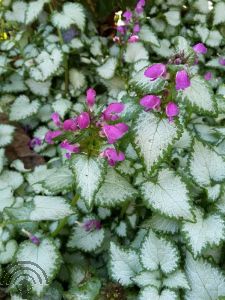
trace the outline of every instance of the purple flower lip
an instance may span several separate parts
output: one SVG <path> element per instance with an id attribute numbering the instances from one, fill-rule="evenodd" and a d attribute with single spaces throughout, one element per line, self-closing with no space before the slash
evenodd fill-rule
<path id="1" fill-rule="evenodd" d="M 88 220 L 83 223 L 82 222 L 82 227 L 83 227 L 85 231 L 90 232 L 88 231 L 99 230 L 103 227 L 102 226 L 100 221 L 95 219 L 90 219 L 92 220 Z"/>
<path id="2" fill-rule="evenodd" d="M 102 129 L 102 132 L 104 136 L 106 136 L 107 139 L 109 144 L 113 144 L 114 143 L 118 140 L 123 137 L 126 132 L 127 132 L 129 127 L 124 123 L 117 123 L 119 124 L 111 125 L 104 125 Z"/>
<path id="3" fill-rule="evenodd" d="M 149 67 L 148 67 L 144 73 L 145 76 L 149 78 L 150 78 L 151 81 L 153 81 L 160 77 L 165 76 L 166 72 L 166 66 L 164 64 L 158 63 L 156 64 L 154 64 Z"/>
<path id="4" fill-rule="evenodd" d="M 140 27 L 139 23 L 136 23 L 133 28 L 133 34 L 136 34 L 140 32 Z"/>
<path id="5" fill-rule="evenodd" d="M 132 17 L 132 12 L 129 10 L 128 10 L 123 13 L 123 17 L 125 18 L 126 23 L 129 23 L 131 21 Z"/>
<path id="6" fill-rule="evenodd" d="M 219 64 L 223 66 L 225 66 L 225 58 L 221 57 L 219 59 Z"/>
<path id="7" fill-rule="evenodd" d="M 169 119 L 169 122 L 173 122 L 173 118 L 179 114 L 179 109 L 177 105 L 173 102 L 169 102 L 166 107 L 166 114 Z"/>
<path id="8" fill-rule="evenodd" d="M 73 131 L 78 130 L 78 127 L 76 119 L 68 119 L 64 121 L 63 124 L 63 129 L 66 131 Z"/>
<path id="9" fill-rule="evenodd" d="M 65 140 L 60 144 L 60 148 L 65 149 L 68 151 L 65 156 L 66 156 L 67 160 L 68 159 L 71 157 L 71 153 L 79 153 L 80 151 L 79 145 L 77 144 L 73 144 L 75 145 L 70 144 L 67 140 Z"/>
<path id="10" fill-rule="evenodd" d="M 36 147 L 36 146 L 40 146 L 42 144 L 42 140 L 40 138 L 36 137 L 35 137 L 29 141 L 29 147 L 32 149 Z"/>
<path id="11" fill-rule="evenodd" d="M 191 85 L 190 80 L 188 76 L 188 74 L 185 70 L 181 70 L 176 73 L 176 90 L 183 90 L 187 88 Z"/>
<path id="12" fill-rule="evenodd" d="M 139 0 L 135 8 L 135 12 L 138 14 L 142 14 L 144 10 L 145 2 L 145 0 Z"/>
<path id="13" fill-rule="evenodd" d="M 58 130 L 56 131 L 48 131 L 45 136 L 45 141 L 49 144 L 54 144 L 53 139 L 57 137 L 62 134 L 62 131 Z"/>
<path id="14" fill-rule="evenodd" d="M 130 43 L 135 43 L 139 41 L 139 36 L 137 35 L 132 34 L 129 38 L 128 41 Z"/>
<path id="15" fill-rule="evenodd" d="M 67 30 L 62 32 L 62 36 L 65 43 L 69 43 L 77 34 L 76 30 L 73 28 L 71 28 Z"/>
<path id="16" fill-rule="evenodd" d="M 197 44 L 193 46 L 193 50 L 197 53 L 202 54 L 206 54 L 207 53 L 207 49 L 203 43 L 197 43 Z"/>
<path id="17" fill-rule="evenodd" d="M 114 121 L 118 119 L 119 118 L 119 114 L 123 111 L 125 106 L 124 105 L 123 103 L 119 103 L 115 102 L 110 104 L 109 104 L 107 108 L 102 112 L 102 116 L 105 121 Z"/>
<path id="18" fill-rule="evenodd" d="M 154 95 L 148 95 L 144 96 L 144 97 L 140 99 L 140 105 L 146 108 L 146 112 L 147 111 L 154 109 L 158 109 L 160 108 L 161 100 L 158 96 Z"/>
<path id="19" fill-rule="evenodd" d="M 210 72 L 206 72 L 204 76 L 204 79 L 208 81 L 212 79 L 212 73 Z"/>
<path id="20" fill-rule="evenodd" d="M 118 152 L 113 148 L 107 148 L 99 155 L 102 157 L 106 158 L 108 160 L 108 164 L 111 166 L 115 166 L 117 162 L 122 161 L 126 158 L 125 157 L 124 153 L 120 151 Z"/>
<path id="21" fill-rule="evenodd" d="M 39 245 L 40 244 L 40 240 L 34 235 L 31 235 L 29 238 L 32 243 L 36 245 Z"/>

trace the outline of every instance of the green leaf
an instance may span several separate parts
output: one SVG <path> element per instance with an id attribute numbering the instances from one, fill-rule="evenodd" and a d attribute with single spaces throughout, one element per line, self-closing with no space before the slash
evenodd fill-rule
<path id="1" fill-rule="evenodd" d="M 138 273 L 140 272 L 141 268 L 141 267 L 138 256 L 136 252 L 132 250 L 126 250 L 121 248 L 115 244 L 116 243 L 111 242 L 110 247 L 110 273 L 112 278 L 119 283 L 124 286 L 128 286 L 133 284 L 132 278 Z"/>
<path id="2" fill-rule="evenodd" d="M 185 298 L 187 300 L 199 299 L 197 300 L 217 300 L 219 296 L 225 296 L 225 277 L 223 273 L 206 261 L 202 259 L 198 259 L 194 260 L 192 256 L 188 253 L 186 261 L 186 273 L 188 280 L 190 284 L 190 291 L 187 291 Z"/>
<path id="3" fill-rule="evenodd" d="M 11 262 L 12 261 L 15 254 L 17 250 L 17 242 L 14 240 L 10 240 L 2 247 L 1 245 L 0 258 L 0 263 L 3 264 L 7 264 Z"/>
<path id="4" fill-rule="evenodd" d="M 117 65 L 117 59 L 113 57 L 111 57 L 107 59 L 101 66 L 97 67 L 96 72 L 97 70 L 98 75 L 103 78 L 109 80 L 107 79 L 111 79 L 114 76 Z"/>
<path id="5" fill-rule="evenodd" d="M 85 156 L 87 155 L 75 155 L 71 162 L 71 166 L 75 173 L 76 177 L 77 187 L 79 191 L 80 195 L 85 201 L 86 205 L 89 207 L 91 207 L 93 203 L 95 195 L 104 179 L 104 173 L 105 169 L 104 165 L 104 160 L 100 158 L 90 157 Z"/>
<path id="6" fill-rule="evenodd" d="M 224 13 L 225 9 L 225 3 L 221 1 L 217 3 L 216 2 L 214 9 L 214 13 L 213 24 L 216 25 L 220 24 L 225 22 L 225 17 Z"/>
<path id="7" fill-rule="evenodd" d="M 142 290 L 141 291 L 139 295 L 138 300 L 145 300 L 149 299 L 160 300 L 177 300 L 179 299 L 176 293 L 175 292 L 168 289 L 163 289 L 160 293 L 157 288 L 149 286 L 150 287 L 147 287 Z"/>
<path id="8" fill-rule="evenodd" d="M 139 43 L 127 43 L 126 49 L 124 55 L 124 60 L 128 63 L 134 63 L 140 60 L 148 60 L 148 53 L 146 49 L 145 48 L 142 43 L 138 42 Z"/>
<path id="9" fill-rule="evenodd" d="M 142 41 L 147 42 L 154 45 L 159 47 L 160 45 L 159 41 L 157 36 L 148 25 L 143 25 L 142 27 L 141 25 L 141 29 L 139 35 L 139 36 Z"/>
<path id="10" fill-rule="evenodd" d="M 41 81 L 41 82 L 45 81 L 57 71 L 60 66 L 61 63 L 63 58 L 62 52 L 57 48 L 53 48 L 53 49 L 50 54 L 45 50 L 42 51 L 35 59 L 35 64 L 36 66 L 29 67 L 29 71 L 30 77 L 37 81 Z"/>
<path id="11" fill-rule="evenodd" d="M 223 39 L 223 37 L 218 30 L 211 30 L 209 33 L 208 39 L 206 40 L 206 44 L 211 47 L 216 47 L 220 46 L 221 43 Z"/>
<path id="12" fill-rule="evenodd" d="M 77 3 L 68 2 L 63 5 L 63 10 L 61 13 L 55 12 L 52 16 L 52 21 L 53 25 L 60 28 L 61 29 L 67 29 L 73 24 L 75 24 L 79 29 L 83 31 L 84 30 L 85 22 L 85 15 L 84 10 L 82 5 L 78 3 Z"/>
<path id="13" fill-rule="evenodd" d="M 203 144 L 199 141 L 195 140 L 193 147 L 193 151 L 191 155 L 190 162 L 190 172 L 194 180 L 201 186 L 205 186 L 210 185 L 212 181 L 215 182 L 222 182 L 225 178 L 225 162 L 221 156 L 214 151 L 210 147 Z"/>
<path id="14" fill-rule="evenodd" d="M 51 85 L 51 81 L 47 81 L 41 82 L 36 81 L 30 78 L 25 81 L 26 84 L 29 88 L 33 94 L 40 96 L 45 96 L 45 97 L 49 95 L 49 90 Z"/>
<path id="15" fill-rule="evenodd" d="M 156 183 L 149 181 L 145 182 L 141 187 L 142 194 L 148 207 L 151 207 L 155 210 L 169 217 L 189 219 L 192 219 L 192 216 L 188 189 L 185 184 L 180 177 L 173 172 L 168 169 L 164 169 L 158 173 L 158 179 Z"/>
<path id="16" fill-rule="evenodd" d="M 221 241 L 225 239 L 225 225 L 222 217 L 216 214 L 212 214 L 205 217 L 203 213 L 200 209 L 197 209 L 193 212 L 195 213 L 196 223 L 183 221 L 182 231 L 187 239 L 188 244 L 192 251 L 195 256 L 200 255 L 205 248 L 209 245 L 210 246 L 219 245 Z"/>
<path id="17" fill-rule="evenodd" d="M 150 112 L 144 112 L 144 111 L 139 114 L 135 124 L 134 129 L 135 136 L 134 141 L 136 145 L 140 150 L 141 155 L 143 156 L 145 165 L 148 172 L 151 172 L 159 163 L 162 158 L 164 158 L 170 148 L 174 142 L 179 136 L 180 130 L 175 122 L 171 123 L 166 119 L 157 117 L 156 115 Z"/>
<path id="18" fill-rule="evenodd" d="M 20 244 L 19 248 L 16 255 L 17 269 L 17 275 L 18 275 L 17 279 L 21 278 L 23 276 L 27 283 L 29 283 L 32 290 L 38 296 L 40 296 L 51 282 L 60 268 L 61 260 L 60 255 L 57 248 L 51 239 L 46 238 L 40 241 L 42 242 L 37 246 L 29 241 L 26 241 Z M 14 288 L 19 284 L 19 280 L 11 280 L 11 287 Z"/>
<path id="19" fill-rule="evenodd" d="M 70 170 L 65 166 L 66 167 L 56 168 L 55 167 L 55 172 L 53 173 L 45 179 L 43 183 L 45 188 L 55 193 L 62 192 L 64 192 L 69 189 L 72 185 L 74 181 L 73 174 L 71 170 Z"/>
<path id="20" fill-rule="evenodd" d="M 5 153 L 5 149 L 1 148 L 0 151 L 0 175 L 4 167 Z M 1 144 L 1 140 L 0 138 L 0 142 Z"/>
<path id="21" fill-rule="evenodd" d="M 147 270 L 154 271 L 161 269 L 164 274 L 169 273 L 174 271 L 178 267 L 179 259 L 179 255 L 178 251 L 172 242 L 168 241 L 162 237 L 158 237 L 153 231 L 149 231 L 145 238 L 140 250 L 140 259 L 143 265 Z"/>
<path id="22" fill-rule="evenodd" d="M 161 285 L 160 275 L 160 271 L 141 271 L 140 273 L 133 278 L 133 280 L 140 288 L 148 286 L 153 286 L 159 289 Z"/>
<path id="23" fill-rule="evenodd" d="M 107 207 L 115 206 L 120 204 L 130 199 L 135 197 L 137 194 L 137 192 L 127 180 L 115 171 L 112 167 L 108 167 L 108 170 L 104 181 L 102 185 L 98 191 L 95 198 L 95 203 L 100 206 Z"/>
<path id="24" fill-rule="evenodd" d="M 70 205 L 66 201 L 63 197 L 43 196 L 35 196 L 33 200 L 34 204 L 34 208 L 31 213 L 30 215 L 30 219 L 35 221 L 44 220 L 58 220 L 70 215 L 74 213 Z"/>
<path id="25" fill-rule="evenodd" d="M 182 93 L 182 99 L 184 102 L 187 101 L 195 108 L 200 112 L 210 113 L 211 114 L 215 114 L 216 110 L 216 106 L 215 105 L 213 92 L 209 84 L 209 83 L 196 74 L 195 76 L 190 79 L 191 83 L 190 87 L 186 88 Z"/>
<path id="26" fill-rule="evenodd" d="M 70 300 L 94 300 L 99 299 L 96 297 L 100 295 L 99 294 L 101 286 L 101 282 L 99 279 L 95 278 L 92 278 L 82 284 L 78 284 L 80 285 L 76 287 L 72 287 L 69 291 L 64 294 L 65 295 L 65 299 Z"/>
<path id="27" fill-rule="evenodd" d="M 180 17 L 180 11 L 172 9 L 170 10 L 164 14 L 169 25 L 174 26 L 178 26 L 180 23 L 181 22 Z"/>
<path id="28" fill-rule="evenodd" d="M 8 185 L 3 185 L 3 183 L 1 183 L 0 192 L 1 197 L 0 200 L 1 198 L 0 205 L 0 212 L 1 212 L 5 209 L 3 208 L 10 207 L 13 203 L 14 202 L 13 193 L 11 187 L 7 186 Z"/>
<path id="29" fill-rule="evenodd" d="M 49 2 L 49 0 L 37 0 L 35 1 L 30 1 L 27 8 L 25 15 L 25 23 L 28 24 L 34 21 L 38 17 L 41 12 L 43 8 L 44 4 Z"/>
<path id="30" fill-rule="evenodd" d="M 0 147 L 4 147 L 11 143 L 13 139 L 13 134 L 15 130 L 15 127 L 14 127 L 10 125 L 4 124 L 0 124 Z"/>
<path id="31" fill-rule="evenodd" d="M 0 176 L 0 182 L 4 182 L 5 183 L 9 186 L 14 190 L 15 190 L 21 186 L 24 180 L 22 175 L 18 172 L 14 171 L 4 170 Z"/>
<path id="32" fill-rule="evenodd" d="M 173 273 L 168 275 L 163 281 L 163 285 L 171 289 L 190 289 L 189 284 L 186 277 L 185 273 L 179 270 Z"/>
<path id="33" fill-rule="evenodd" d="M 86 231 L 82 226 L 75 226 L 71 235 L 69 239 L 68 246 L 68 247 L 72 248 L 76 248 L 82 250 L 86 252 L 92 252 L 98 248 L 100 247 L 103 242 L 105 235 L 105 231 L 103 228 L 90 231 Z"/>
<path id="34" fill-rule="evenodd" d="M 22 96 L 17 97 L 11 107 L 10 116 L 9 116 L 11 121 L 15 121 L 22 120 L 34 114 L 38 111 L 40 104 L 37 100 L 30 101 L 28 97 L 24 95 L 20 95 Z"/>
<path id="35" fill-rule="evenodd" d="M 168 218 L 164 216 L 157 214 L 153 214 L 153 215 L 150 219 L 145 221 L 146 226 L 148 226 L 148 228 L 151 228 L 158 232 L 170 233 L 174 234 L 177 232 L 178 232 L 180 226 L 178 221 L 174 219 Z"/>

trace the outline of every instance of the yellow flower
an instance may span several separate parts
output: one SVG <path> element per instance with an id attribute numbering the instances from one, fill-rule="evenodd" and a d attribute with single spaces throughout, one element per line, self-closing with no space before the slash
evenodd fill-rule
<path id="1" fill-rule="evenodd" d="M 8 34 L 6 32 L 2 32 L 1 34 L 0 32 L 0 40 L 7 40 L 8 38 Z M 2 0 L 0 0 L 0 1 L 1 1 Z"/>
<path id="2" fill-rule="evenodd" d="M 125 23 L 122 19 L 122 13 L 124 13 L 120 10 L 121 11 L 116 12 L 114 17 L 115 25 L 118 26 L 124 26 L 125 24 Z"/>

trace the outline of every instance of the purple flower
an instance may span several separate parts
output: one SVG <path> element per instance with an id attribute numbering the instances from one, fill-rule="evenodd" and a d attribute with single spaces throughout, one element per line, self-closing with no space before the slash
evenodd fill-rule
<path id="1" fill-rule="evenodd" d="M 124 35 L 126 33 L 126 29 L 125 26 L 117 26 L 117 30 L 120 34 Z"/>
<path id="2" fill-rule="evenodd" d="M 39 245 L 40 243 L 40 239 L 38 239 L 35 235 L 31 235 L 29 238 L 32 243 L 36 245 Z"/>
<path id="3" fill-rule="evenodd" d="M 103 227 L 102 226 L 100 221 L 95 219 L 90 219 L 92 220 L 87 220 L 82 223 L 82 227 L 83 227 L 85 231 L 90 232 L 88 231 L 99 230 Z"/>
<path id="4" fill-rule="evenodd" d="M 119 115 L 118 114 L 122 112 L 124 109 L 124 105 L 123 103 L 119 103 L 116 102 L 109 104 L 107 108 L 102 112 L 103 119 L 106 121 L 114 121 L 118 119 L 119 117 Z"/>
<path id="5" fill-rule="evenodd" d="M 135 12 L 138 14 L 141 14 L 143 12 L 145 4 L 145 0 L 139 0 L 135 8 Z"/>
<path id="6" fill-rule="evenodd" d="M 185 70 L 181 70 L 176 73 L 176 90 L 183 90 L 187 88 L 191 85 L 190 80 L 188 76 L 188 74 Z"/>
<path id="7" fill-rule="evenodd" d="M 96 92 L 93 88 L 89 88 L 86 92 L 86 101 L 89 108 L 91 108 L 95 103 Z"/>
<path id="8" fill-rule="evenodd" d="M 159 109 L 161 103 L 161 99 L 157 96 L 153 95 L 148 95 L 144 96 L 144 97 L 140 99 L 140 105 L 146 108 L 146 111 L 154 109 Z"/>
<path id="9" fill-rule="evenodd" d="M 29 147 L 33 149 L 34 148 L 37 146 L 40 146 L 42 142 L 42 140 L 40 138 L 36 137 L 34 137 L 34 138 L 30 140 L 29 145 Z"/>
<path id="10" fill-rule="evenodd" d="M 212 73 L 210 72 L 206 72 L 204 76 L 204 79 L 208 81 L 212 79 Z"/>
<path id="11" fill-rule="evenodd" d="M 122 161 L 126 158 L 125 157 L 124 153 L 120 151 L 118 152 L 113 148 L 107 148 L 99 155 L 102 157 L 106 158 L 108 160 L 108 164 L 111 166 L 115 166 L 118 161 Z"/>
<path id="12" fill-rule="evenodd" d="M 119 124 L 111 125 L 104 125 L 102 129 L 103 136 L 104 135 L 105 135 L 107 139 L 109 144 L 113 144 L 114 143 L 118 140 L 123 137 L 126 132 L 127 132 L 129 127 L 124 123 L 117 123 Z"/>
<path id="13" fill-rule="evenodd" d="M 173 102 L 169 102 L 166 107 L 166 114 L 169 119 L 169 122 L 172 122 L 173 121 L 173 117 L 177 116 L 179 113 L 179 109 L 177 105 Z"/>
<path id="14" fill-rule="evenodd" d="M 129 43 L 134 43 L 139 41 L 139 36 L 135 35 L 131 35 L 128 40 Z"/>
<path id="15" fill-rule="evenodd" d="M 221 57 L 219 59 L 219 64 L 223 66 L 225 66 L 225 58 Z"/>
<path id="16" fill-rule="evenodd" d="M 140 32 L 140 25 L 137 23 L 136 23 L 133 28 L 133 34 L 136 34 Z"/>
<path id="17" fill-rule="evenodd" d="M 66 131 L 74 131 L 78 129 L 77 124 L 77 123 L 76 119 L 68 119 L 64 121 L 63 124 L 63 129 Z"/>
<path id="18" fill-rule="evenodd" d="M 90 123 L 90 117 L 88 113 L 86 112 L 82 112 L 77 118 L 76 120 L 77 122 L 78 127 L 81 129 L 85 129 L 89 127 Z"/>
<path id="19" fill-rule="evenodd" d="M 203 43 L 197 43 L 197 44 L 193 46 L 193 50 L 197 53 L 202 54 L 206 54 L 207 53 L 207 49 Z"/>
<path id="20" fill-rule="evenodd" d="M 71 28 L 67 30 L 63 32 L 62 31 L 62 36 L 65 43 L 69 43 L 76 35 L 77 33 L 75 29 L 73 28 Z"/>
<path id="21" fill-rule="evenodd" d="M 129 23 L 131 21 L 132 17 L 132 12 L 129 10 L 128 10 L 124 12 L 123 15 L 123 16 L 126 20 L 125 19 L 126 23 Z"/>
<path id="22" fill-rule="evenodd" d="M 54 144 L 54 142 L 52 140 L 62 134 L 62 131 L 58 130 L 56 131 L 48 131 L 45 135 L 45 141 L 49 144 Z"/>
<path id="23" fill-rule="evenodd" d="M 57 112 L 53 112 L 55 113 L 52 113 L 51 117 L 55 125 L 59 127 L 61 124 L 60 117 L 58 113 Z"/>
<path id="24" fill-rule="evenodd" d="M 166 66 L 164 64 L 160 63 L 156 63 L 156 64 L 151 65 L 153 66 L 148 67 L 144 73 L 145 76 L 149 78 L 150 78 L 151 81 L 153 81 L 160 77 L 165 75 L 166 73 Z"/>
<path id="25" fill-rule="evenodd" d="M 71 157 L 71 153 L 79 153 L 80 149 L 78 144 L 73 144 L 75 145 L 70 144 L 67 140 L 65 140 L 60 144 L 60 148 L 65 149 L 69 152 L 66 153 L 66 158 L 70 159 L 69 158 Z"/>

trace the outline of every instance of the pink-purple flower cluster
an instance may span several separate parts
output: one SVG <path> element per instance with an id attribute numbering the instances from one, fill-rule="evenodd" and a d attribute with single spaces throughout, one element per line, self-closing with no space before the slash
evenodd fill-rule
<path id="1" fill-rule="evenodd" d="M 150 79 L 150 81 L 154 81 L 160 78 L 171 80 L 172 78 L 172 81 L 168 88 L 164 89 L 162 96 L 156 95 L 146 95 L 140 99 L 140 105 L 144 107 L 146 111 L 152 110 L 156 111 L 160 111 L 162 107 L 165 109 L 165 113 L 171 123 L 179 113 L 179 108 L 177 104 L 171 100 L 171 90 L 175 89 L 177 91 L 183 91 L 191 86 L 190 76 L 188 72 L 188 68 L 186 64 L 186 59 L 183 53 L 181 53 L 180 56 L 178 54 L 169 60 L 168 64 L 173 63 L 171 64 L 180 65 L 179 69 L 174 73 L 176 74 L 171 73 L 170 68 L 166 65 L 162 63 L 156 63 L 150 66 L 145 70 L 144 75 Z M 193 49 L 196 55 L 205 54 L 207 53 L 207 49 L 203 43 L 199 43 L 195 45 L 194 44 Z M 211 72 L 207 72 L 204 76 L 205 80 L 211 80 L 212 76 Z"/>
<path id="2" fill-rule="evenodd" d="M 139 0 L 136 5 L 135 9 L 133 12 L 130 10 L 126 10 L 122 15 L 120 12 L 116 14 L 118 19 L 116 23 L 117 35 L 112 39 L 116 42 L 121 43 L 126 43 L 126 42 L 130 43 L 134 43 L 140 40 L 138 35 L 140 31 L 140 24 L 139 19 L 141 14 L 143 13 L 145 4 L 145 0 Z"/>
<path id="3" fill-rule="evenodd" d="M 86 100 L 87 110 L 72 118 L 61 121 L 59 114 L 55 112 L 51 116 L 54 123 L 57 128 L 55 131 L 48 131 L 45 136 L 45 141 L 49 144 L 54 144 L 55 141 L 60 142 L 59 147 L 66 150 L 66 158 L 70 158 L 73 153 L 81 153 L 79 152 L 90 154 L 90 149 L 96 148 L 94 149 L 96 154 L 104 144 L 115 144 L 128 132 L 128 125 L 121 122 L 117 122 L 120 117 L 121 112 L 124 110 L 124 104 L 115 102 L 108 105 L 99 116 L 94 116 L 93 107 L 95 105 L 96 97 L 95 89 L 89 88 L 86 93 Z M 125 159 L 125 155 L 121 151 L 117 151 L 114 147 L 108 147 L 100 153 L 100 156 L 107 159 L 109 165 L 114 166 L 118 161 L 122 161 Z"/>

